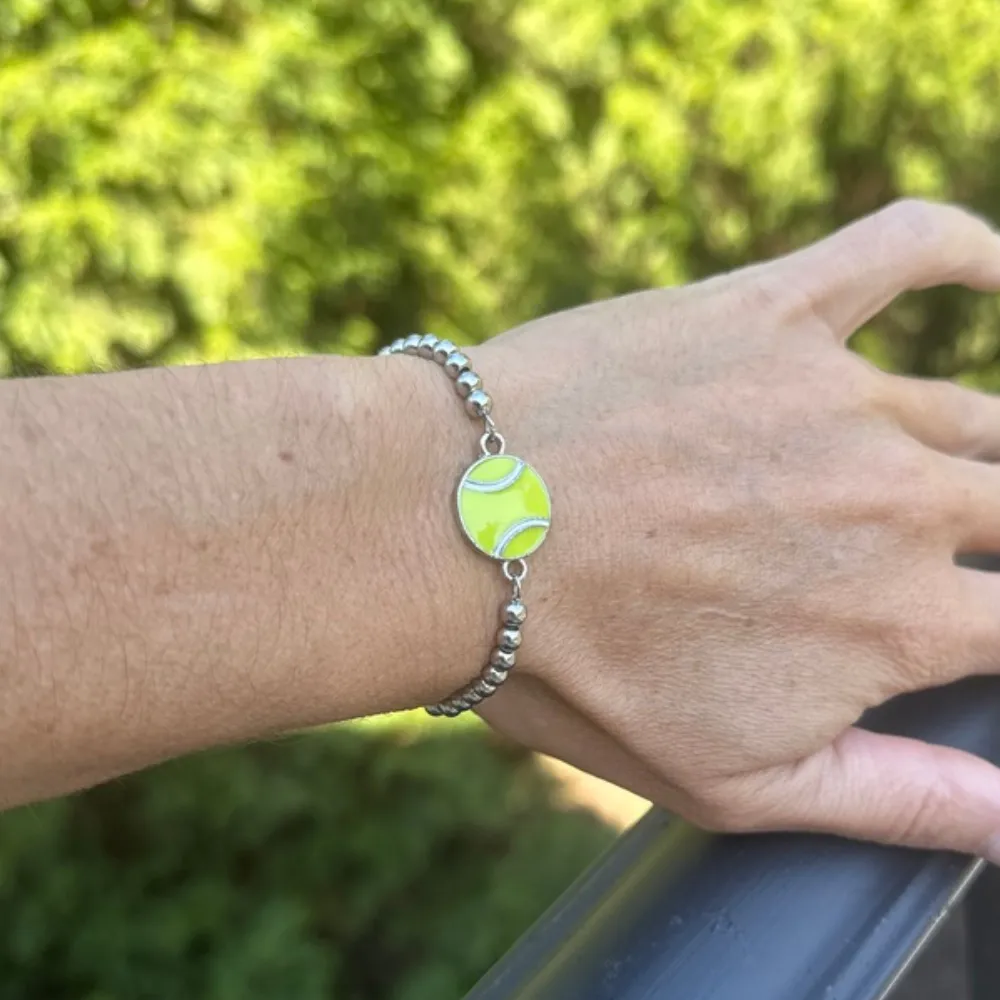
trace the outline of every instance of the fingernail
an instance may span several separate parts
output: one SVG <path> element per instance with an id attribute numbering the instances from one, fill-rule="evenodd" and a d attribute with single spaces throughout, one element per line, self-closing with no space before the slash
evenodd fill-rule
<path id="1" fill-rule="evenodd" d="M 1000 867 L 1000 833 L 990 838 L 987 842 L 982 856 L 989 862 Z"/>

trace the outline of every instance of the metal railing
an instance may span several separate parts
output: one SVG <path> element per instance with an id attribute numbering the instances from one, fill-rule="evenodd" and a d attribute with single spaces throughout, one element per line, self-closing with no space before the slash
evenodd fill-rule
<path id="1" fill-rule="evenodd" d="M 814 835 L 721 836 L 706 833 L 654 809 L 586 873 L 483 979 L 466 1000 L 879 1000 L 888 996 L 927 942 L 983 871 L 982 863 L 952 854 L 894 848 Z M 1000 678 L 975 678 L 944 689 L 899 698 L 865 717 L 867 727 L 960 747 L 1000 764 Z M 991 870 L 974 892 L 969 904 L 971 973 L 976 1000 L 1000 1000 L 1000 878 Z"/>

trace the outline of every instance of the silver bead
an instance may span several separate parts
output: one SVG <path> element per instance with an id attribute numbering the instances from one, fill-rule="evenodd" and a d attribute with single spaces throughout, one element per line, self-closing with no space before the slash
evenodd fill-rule
<path id="1" fill-rule="evenodd" d="M 433 360 L 440 365 L 444 365 L 448 357 L 457 350 L 455 345 L 449 340 L 445 339 L 439 339 L 433 351 Z"/>
<path id="2" fill-rule="evenodd" d="M 389 353 L 394 354 L 403 353 L 405 342 L 403 338 L 396 338 L 389 346 Z"/>
<path id="3" fill-rule="evenodd" d="M 482 677 L 475 682 L 474 689 L 485 698 L 493 694 L 497 689 L 497 685 L 484 677 Z"/>
<path id="4" fill-rule="evenodd" d="M 484 697 L 476 688 L 474 684 L 463 692 L 463 697 L 474 706 L 483 701 Z"/>
<path id="5" fill-rule="evenodd" d="M 504 683 L 507 678 L 507 671 L 494 665 L 490 665 L 483 670 L 482 677 L 486 681 L 498 686 Z"/>
<path id="6" fill-rule="evenodd" d="M 420 339 L 418 347 L 418 352 L 419 356 L 428 359 L 433 358 L 434 349 L 437 344 L 439 339 L 436 335 L 430 334 L 425 334 Z"/>
<path id="7" fill-rule="evenodd" d="M 472 707 L 471 703 L 468 701 L 463 692 L 452 696 L 449 703 L 460 711 L 465 711 Z"/>
<path id="8" fill-rule="evenodd" d="M 520 600 L 515 598 L 510 601 L 503 607 L 502 618 L 504 625 L 511 627 L 519 627 L 523 625 L 527 616 L 527 610 L 525 604 Z"/>
<path id="9" fill-rule="evenodd" d="M 473 416 L 482 418 L 490 414 L 492 410 L 492 398 L 486 392 L 481 389 L 475 389 L 470 392 L 466 398 L 465 405 L 468 412 Z"/>
<path id="10" fill-rule="evenodd" d="M 482 385 L 482 380 L 479 375 L 470 369 L 463 372 L 456 378 L 455 383 L 458 394 L 463 398 L 467 398 L 473 391 L 481 389 Z"/>
<path id="11" fill-rule="evenodd" d="M 507 649 L 496 648 L 492 652 L 490 658 L 490 663 L 505 671 L 509 671 L 515 666 L 516 660 L 515 652 Z"/>
<path id="12" fill-rule="evenodd" d="M 435 704 L 433 705 L 426 706 L 426 712 L 430 715 L 434 717 L 439 717 L 444 714 L 442 709 L 440 705 Z"/>
<path id="13" fill-rule="evenodd" d="M 461 714 L 461 710 L 450 703 L 445 703 L 440 706 L 442 714 L 446 717 L 453 718 Z"/>
<path id="14" fill-rule="evenodd" d="M 471 365 L 471 361 L 466 355 L 457 350 L 448 355 L 444 363 L 444 368 L 449 377 L 455 380 L 464 371 L 468 369 Z"/>
<path id="15" fill-rule="evenodd" d="M 385 346 L 377 352 L 379 356 L 385 356 L 390 354 L 390 346 Z"/>
<path id="16" fill-rule="evenodd" d="M 408 354 L 414 355 L 418 353 L 418 351 L 421 339 L 421 335 L 417 334 L 412 334 L 404 338 L 402 350 Z"/>
<path id="17" fill-rule="evenodd" d="M 505 651 L 512 652 L 516 651 L 520 647 L 522 640 L 522 634 L 520 628 L 504 627 L 498 630 L 497 637 L 497 644 L 500 649 Z"/>

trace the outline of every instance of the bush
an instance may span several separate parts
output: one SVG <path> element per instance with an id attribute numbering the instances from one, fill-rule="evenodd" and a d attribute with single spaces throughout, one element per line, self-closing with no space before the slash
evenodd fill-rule
<path id="1" fill-rule="evenodd" d="M 956 199 L 1000 217 L 1000 23 L 993 0 L 627 0 L 388 0 L 14 0 L 0 5 L 0 344 L 13 371 L 66 370 L 318 350 L 367 351 L 413 327 L 474 341 L 543 312 L 634 288 L 678 282 L 787 250 L 904 193 Z M 885 363 L 920 372 L 997 374 L 999 306 L 946 289 L 903 306 L 876 326 L 883 340 L 867 344 Z"/>
<path id="2" fill-rule="evenodd" d="M 490 738 L 478 726 L 447 735 L 396 728 L 340 728 L 191 758 L 69 798 L 0 816 L 0 997 L 9 1000 L 443 1000 L 460 996 L 596 853 L 614 836 L 589 814 L 560 810 L 551 803 L 551 787 L 529 755 Z"/>
<path id="3" fill-rule="evenodd" d="M 784 252 L 904 193 L 957 200 L 1000 218 L 1000 23 L 993 0 L 320 0 L 0 0 L 0 373 L 71 371 L 326 350 L 363 353 L 414 327 L 473 342 L 550 310 L 641 287 L 676 283 Z M 610 836 L 592 820 L 555 811 L 529 760 L 473 735 L 415 739 L 347 730 L 205 756 L 0 819 L 0 1000 L 140 1000 L 157 997 L 444 1000 L 459 993 Z M 899 304 L 862 335 L 861 348 L 884 365 L 925 374 L 961 374 L 1000 386 L 1000 303 L 945 288 Z"/>

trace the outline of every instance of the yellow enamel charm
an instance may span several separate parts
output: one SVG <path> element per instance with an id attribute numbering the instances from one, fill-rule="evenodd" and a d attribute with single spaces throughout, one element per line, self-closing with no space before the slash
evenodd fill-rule
<path id="1" fill-rule="evenodd" d="M 520 559 L 535 551 L 543 541 L 550 526 L 551 502 L 546 486 L 537 472 L 522 459 L 506 454 L 486 456 L 473 463 L 462 476 L 457 489 L 457 501 L 459 520 L 466 535 L 475 547 L 488 556 L 500 560 Z"/>

